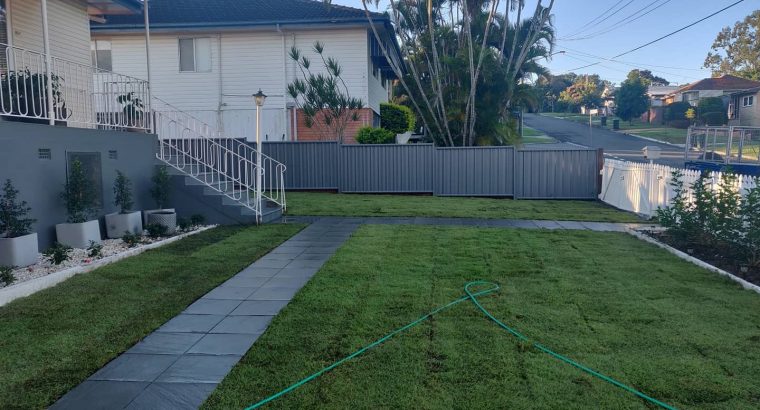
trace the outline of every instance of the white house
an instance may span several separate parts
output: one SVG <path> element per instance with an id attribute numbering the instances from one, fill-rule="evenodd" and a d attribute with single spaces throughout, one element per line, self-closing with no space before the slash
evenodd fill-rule
<path id="1" fill-rule="evenodd" d="M 139 95 L 147 93 L 148 87 L 145 81 L 109 73 L 102 73 L 102 78 L 107 81 L 107 86 L 93 81 L 96 70 L 91 66 L 90 37 L 89 24 L 91 19 L 99 20 L 110 15 L 141 15 L 142 3 L 137 0 L 0 0 L 0 89 L 0 120 L 59 123 L 64 122 L 69 126 L 93 128 L 114 127 L 114 115 L 107 115 L 108 111 L 118 111 L 117 93 L 134 92 Z M 49 89 L 45 86 L 48 82 L 54 85 Z M 119 84 L 118 91 L 113 85 Z"/>
<path id="2" fill-rule="evenodd" d="M 151 43 L 151 91 L 154 96 L 210 125 L 227 136 L 255 139 L 255 107 L 251 95 L 261 89 L 268 97 L 262 112 L 261 131 L 269 141 L 321 139 L 319 133 L 305 125 L 304 118 L 285 91 L 288 84 L 297 78 L 302 78 L 301 72 L 288 55 L 292 47 L 299 49 L 311 60 L 314 72 L 322 68 L 320 57 L 312 49 L 317 40 L 324 45 L 324 55 L 335 58 L 342 67 L 344 79 L 351 97 L 360 98 L 366 107 L 361 113 L 359 121 L 352 123 L 345 136 L 350 142 L 359 126 L 379 124 L 379 104 L 388 100 L 393 73 L 372 30 L 364 10 L 325 4 L 320 1 L 300 0 L 149 0 Z M 147 78 L 143 19 L 139 16 L 115 16 L 91 24 L 92 42 L 96 64 L 140 78 Z M 398 47 L 387 16 L 372 12 L 372 19 L 385 47 L 398 59 Z"/>
<path id="3" fill-rule="evenodd" d="M 675 102 L 687 102 L 693 106 L 697 106 L 700 99 L 711 97 L 726 97 L 735 92 L 741 91 L 746 89 L 760 86 L 760 82 L 747 79 L 731 75 L 720 75 L 722 76 L 703 79 L 686 85 L 668 94 L 664 99 L 665 105 Z"/>
<path id="4" fill-rule="evenodd" d="M 728 113 L 729 119 L 729 125 L 760 127 L 760 86 L 732 93 L 729 105 Z"/>

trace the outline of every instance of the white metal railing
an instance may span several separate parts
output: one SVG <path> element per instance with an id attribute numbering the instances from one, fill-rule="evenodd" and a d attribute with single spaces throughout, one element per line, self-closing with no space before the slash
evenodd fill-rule
<path id="1" fill-rule="evenodd" d="M 21 121 L 65 123 L 70 126 L 89 128 L 149 130 L 150 95 L 148 81 L 99 69 L 93 66 L 51 56 L 49 71 L 44 53 L 0 43 L 0 115 L 17 118 Z M 51 89 L 52 96 L 48 96 L 48 82 Z"/>
<path id="2" fill-rule="evenodd" d="M 649 164 L 609 159 L 605 159 L 604 166 L 602 170 L 602 185 L 599 197 L 602 201 L 618 208 L 647 216 L 654 216 L 657 209 L 669 206 L 675 194 L 670 184 L 672 180 L 672 173 L 676 168 L 655 164 Z M 703 172 L 699 170 L 680 169 L 684 186 L 690 194 L 690 188 Z M 754 186 L 754 177 L 746 175 L 738 175 L 736 186 L 737 193 L 744 195 L 748 189 Z M 711 172 L 709 182 L 711 189 L 717 190 L 723 176 L 722 172 Z"/>
<path id="3" fill-rule="evenodd" d="M 264 201 L 269 201 L 286 210 L 284 177 L 286 169 L 285 165 L 262 153 L 260 166 L 256 163 L 257 151 L 241 140 L 228 137 L 217 131 L 213 127 L 159 99 L 153 97 L 153 119 L 159 142 L 158 159 L 251 210 L 254 211 L 259 220 L 264 211 Z M 257 172 L 262 176 L 262 201 L 258 200 L 256 194 Z"/>

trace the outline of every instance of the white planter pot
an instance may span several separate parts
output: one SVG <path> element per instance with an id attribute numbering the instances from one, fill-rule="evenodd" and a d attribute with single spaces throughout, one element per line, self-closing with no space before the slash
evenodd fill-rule
<path id="1" fill-rule="evenodd" d="M 38 261 L 38 238 L 36 233 L 32 233 L 24 236 L 13 238 L 0 238 L 0 266 L 17 267 L 25 267 L 33 264 Z"/>
<path id="2" fill-rule="evenodd" d="M 169 212 L 176 212 L 174 208 L 165 208 L 167 209 L 162 209 L 144 210 L 143 213 L 143 217 L 142 222 L 143 220 L 143 226 L 147 225 L 149 223 L 148 220 L 148 216 L 152 213 L 168 211 Z"/>
<path id="3" fill-rule="evenodd" d="M 89 247 L 91 241 L 99 244 L 102 240 L 101 238 L 99 220 L 93 220 L 82 223 L 72 223 L 56 224 L 56 233 L 58 242 L 71 247 L 85 249 Z"/>
<path id="4" fill-rule="evenodd" d="M 404 133 L 396 135 L 396 143 L 399 144 L 407 144 L 413 132 L 409 131 Z"/>
<path id="5" fill-rule="evenodd" d="M 148 224 L 157 224 L 161 225 L 166 226 L 167 230 L 167 234 L 174 234 L 176 231 L 176 213 L 170 210 L 161 210 L 163 211 L 158 211 L 148 214 Z"/>
<path id="6" fill-rule="evenodd" d="M 127 232 L 134 234 L 141 234 L 143 230 L 142 217 L 140 211 L 123 214 L 119 213 L 107 214 L 105 217 L 107 236 L 112 239 L 119 239 Z"/>

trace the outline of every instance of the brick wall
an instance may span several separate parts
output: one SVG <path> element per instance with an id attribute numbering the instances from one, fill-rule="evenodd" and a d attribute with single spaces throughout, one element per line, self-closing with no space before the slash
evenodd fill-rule
<path id="1" fill-rule="evenodd" d="M 311 128 L 306 126 L 306 118 L 301 109 L 297 109 L 297 141 L 332 141 L 336 140 L 336 136 L 324 137 L 316 125 Z M 359 128 L 366 126 L 372 126 L 373 122 L 374 112 L 369 108 L 365 108 L 359 111 L 359 115 L 358 121 L 349 121 L 344 134 L 344 143 L 349 144 L 356 144 L 355 137 Z M 292 125 L 293 119 L 291 117 L 290 121 Z"/>

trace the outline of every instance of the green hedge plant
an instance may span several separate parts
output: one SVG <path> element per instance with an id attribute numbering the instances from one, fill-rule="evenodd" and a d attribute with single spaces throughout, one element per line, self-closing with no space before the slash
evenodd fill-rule
<path id="1" fill-rule="evenodd" d="M 0 237 L 4 236 L 10 238 L 14 238 L 28 235 L 31 231 L 31 225 L 37 220 L 27 217 L 31 209 L 25 201 L 18 201 L 18 195 L 19 191 L 14 187 L 10 179 L 7 179 L 0 194 Z"/>
<path id="2" fill-rule="evenodd" d="M 114 194 L 114 204 L 119 207 L 121 214 L 129 213 L 133 205 L 132 184 L 128 177 L 125 176 L 122 172 L 117 170 L 117 178 L 115 179 L 113 188 Z"/>
<path id="3" fill-rule="evenodd" d="M 395 134 L 402 134 L 408 131 L 413 131 L 415 127 L 416 119 L 412 110 L 408 107 L 401 105 L 389 103 L 381 103 L 380 107 L 381 127 L 394 133 Z"/>
<path id="4" fill-rule="evenodd" d="M 95 211 L 96 207 L 96 193 L 91 183 L 87 178 L 83 169 L 81 161 L 75 159 L 72 163 L 67 182 L 61 195 L 66 205 L 69 223 L 85 223 Z"/>
<path id="5" fill-rule="evenodd" d="M 396 134 L 392 131 L 383 128 L 363 127 L 359 129 L 355 140 L 360 144 L 390 144 L 394 143 Z"/>

